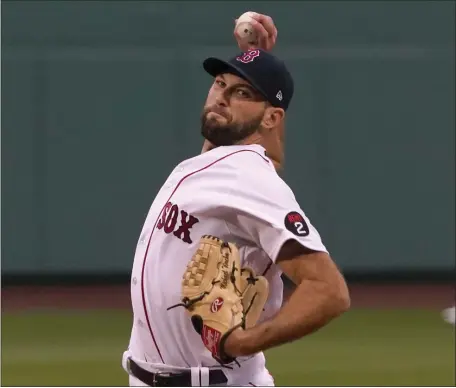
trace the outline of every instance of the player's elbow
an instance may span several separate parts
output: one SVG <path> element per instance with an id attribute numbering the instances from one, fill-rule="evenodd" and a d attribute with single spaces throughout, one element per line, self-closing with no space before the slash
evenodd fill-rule
<path id="1" fill-rule="evenodd" d="M 332 308 L 334 316 L 338 316 L 344 313 L 349 310 L 351 305 L 351 301 L 348 287 L 341 274 L 339 281 L 334 284 L 330 287 L 331 290 L 329 295 L 332 301 L 331 305 L 334 307 Z"/>
<path id="2" fill-rule="evenodd" d="M 334 317 L 338 316 L 349 310 L 351 303 L 349 289 L 344 277 L 339 269 L 334 265 L 328 266 L 327 271 L 322 275 L 321 280 L 325 283 L 326 287 L 324 287 L 326 291 L 326 300 L 329 312 Z"/>
<path id="3" fill-rule="evenodd" d="M 341 315 L 350 309 L 351 302 L 348 287 L 342 275 L 340 274 L 329 281 L 323 281 L 321 284 L 321 291 L 322 295 L 321 302 L 321 306 L 324 311 L 326 320 L 331 320 Z"/>
<path id="4" fill-rule="evenodd" d="M 332 281 L 326 281 L 321 279 L 308 282 L 303 282 L 301 286 L 296 289 L 301 291 L 304 299 L 305 292 L 313 294 L 312 298 L 314 306 L 311 325 L 315 331 L 326 325 L 350 309 L 350 297 L 348 288 L 341 274 L 341 279 L 340 280 L 332 278 Z M 309 323 L 309 316 L 307 312 L 305 312 L 306 308 L 305 307 L 302 322 L 305 328 Z"/>

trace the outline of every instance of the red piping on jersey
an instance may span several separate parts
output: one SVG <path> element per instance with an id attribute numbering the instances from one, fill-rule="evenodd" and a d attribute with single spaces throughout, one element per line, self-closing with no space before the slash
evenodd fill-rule
<path id="1" fill-rule="evenodd" d="M 262 274 L 263 277 L 268 271 L 271 267 L 273 263 L 272 260 L 268 263 L 268 264 L 266 268 Z"/>
<path id="2" fill-rule="evenodd" d="M 141 291 L 144 310 L 147 323 L 150 332 L 154 343 L 163 364 L 165 364 L 161 353 L 156 341 L 153 333 L 148 315 L 147 308 L 145 300 L 144 281 L 145 266 L 148 252 L 149 250 L 152 236 L 157 224 L 160 217 L 163 212 L 166 205 L 170 200 L 184 180 L 189 177 L 197 173 L 207 169 L 220 161 L 225 159 L 230 156 L 243 152 L 252 152 L 260 156 L 265 161 L 269 164 L 269 160 L 265 158 L 259 153 L 252 150 L 248 150 L 244 149 L 233 152 L 218 159 L 206 166 L 198 170 L 192 172 L 183 177 L 178 183 L 165 203 L 156 220 L 153 228 L 150 235 L 145 254 L 144 255 L 142 268 L 141 275 Z"/>

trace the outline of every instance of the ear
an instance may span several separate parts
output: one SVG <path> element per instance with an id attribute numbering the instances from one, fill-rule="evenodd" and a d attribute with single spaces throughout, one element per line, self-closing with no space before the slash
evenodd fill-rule
<path id="1" fill-rule="evenodd" d="M 270 106 L 266 108 L 265 113 L 263 117 L 262 123 L 262 127 L 266 130 L 270 131 L 278 127 L 280 123 L 284 120 L 285 114 L 284 109 Z"/>

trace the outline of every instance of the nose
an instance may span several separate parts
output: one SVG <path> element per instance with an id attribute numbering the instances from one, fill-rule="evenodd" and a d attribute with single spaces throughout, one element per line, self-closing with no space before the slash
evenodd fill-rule
<path id="1" fill-rule="evenodd" d="M 216 98 L 216 104 L 219 106 L 227 107 L 228 103 L 227 104 L 227 99 L 224 93 L 219 93 Z"/>

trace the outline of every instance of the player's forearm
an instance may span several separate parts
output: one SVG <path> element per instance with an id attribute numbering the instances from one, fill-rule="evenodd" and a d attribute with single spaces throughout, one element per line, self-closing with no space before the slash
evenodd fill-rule
<path id="1" fill-rule="evenodd" d="M 253 328 L 234 334 L 241 336 L 242 340 L 233 341 L 233 349 L 229 349 L 230 343 L 228 339 L 226 352 L 234 356 L 246 356 L 296 340 L 317 330 L 348 309 L 349 305 L 348 293 L 339 288 L 320 281 L 305 280 L 298 286 L 289 299 L 275 317 Z"/>

